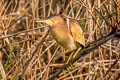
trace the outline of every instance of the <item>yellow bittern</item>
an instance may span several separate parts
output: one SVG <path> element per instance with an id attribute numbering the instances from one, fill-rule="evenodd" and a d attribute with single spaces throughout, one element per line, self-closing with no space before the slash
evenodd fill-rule
<path id="1" fill-rule="evenodd" d="M 76 52 L 77 54 L 79 50 L 80 51 L 85 45 L 85 38 L 83 32 L 83 31 L 79 25 L 79 23 L 75 20 L 69 20 L 69 23 L 66 21 L 62 15 L 55 15 L 57 16 L 53 16 L 46 19 L 40 20 L 35 21 L 38 22 L 43 22 L 49 25 L 50 25 L 50 32 L 53 37 L 56 41 L 56 42 L 62 46 L 66 49 L 72 52 L 70 55 L 71 57 L 68 58 L 68 62 L 75 54 L 76 56 Z"/>

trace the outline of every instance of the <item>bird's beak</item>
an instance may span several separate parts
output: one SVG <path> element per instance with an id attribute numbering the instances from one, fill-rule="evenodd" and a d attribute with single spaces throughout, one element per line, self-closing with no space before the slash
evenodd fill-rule
<path id="1" fill-rule="evenodd" d="M 41 23 L 45 23 L 52 26 L 53 23 L 51 19 L 46 19 L 42 20 L 35 20 L 35 22 Z"/>

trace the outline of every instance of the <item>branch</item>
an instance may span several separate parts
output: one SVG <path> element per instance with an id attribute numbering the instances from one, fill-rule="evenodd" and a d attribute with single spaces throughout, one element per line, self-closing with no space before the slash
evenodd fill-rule
<path id="1" fill-rule="evenodd" d="M 71 0 L 65 0 L 62 8 L 61 12 L 64 12 L 69 4 Z"/>
<path id="2" fill-rule="evenodd" d="M 12 36 L 15 36 L 22 33 L 25 33 L 35 30 L 37 30 L 45 27 L 38 27 L 36 28 L 35 28 L 27 30 L 22 31 L 15 33 L 11 34 L 1 37 L 0 36 L 0 40 L 2 40 L 6 38 L 8 38 Z"/>
<path id="3" fill-rule="evenodd" d="M 88 56 L 90 52 L 97 48 L 101 45 L 108 41 L 109 40 L 115 37 L 116 37 L 116 35 L 120 34 L 120 31 L 116 32 L 117 33 L 113 32 L 112 32 L 106 36 L 101 38 L 96 41 L 91 43 L 91 44 L 87 46 L 74 57 L 76 58 L 74 58 L 71 60 L 70 60 L 68 64 L 64 64 L 61 69 L 60 69 L 54 74 L 50 77 L 49 76 L 48 80 L 53 80 L 58 76 L 59 76 L 60 73 L 64 70 L 71 64 L 72 64 L 78 60 L 79 58 L 81 60 L 82 59 L 86 57 L 87 57 L 87 54 Z"/>

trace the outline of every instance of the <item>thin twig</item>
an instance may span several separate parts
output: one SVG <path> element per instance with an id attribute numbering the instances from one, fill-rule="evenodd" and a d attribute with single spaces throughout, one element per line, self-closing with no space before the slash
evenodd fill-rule
<path id="1" fill-rule="evenodd" d="M 31 29 L 27 30 L 26 30 L 19 32 L 7 35 L 8 36 L 0 37 L 0 40 L 2 40 L 6 38 L 8 38 L 12 36 L 15 36 L 22 33 L 25 33 L 35 30 L 37 30 L 45 27 L 38 27 L 36 28 Z"/>
<path id="2" fill-rule="evenodd" d="M 117 63 L 120 59 L 120 54 L 118 58 L 115 62 L 114 62 L 106 73 L 103 78 L 105 80 L 105 79 L 111 70 Z"/>
<path id="3" fill-rule="evenodd" d="M 0 62 L 0 70 L 3 80 L 7 80 L 7 78 L 5 72 L 5 71 L 1 62 L 1 59 Z"/>

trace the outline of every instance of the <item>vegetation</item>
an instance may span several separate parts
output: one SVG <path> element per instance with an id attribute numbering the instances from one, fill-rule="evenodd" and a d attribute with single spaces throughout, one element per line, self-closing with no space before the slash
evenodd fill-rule
<path id="1" fill-rule="evenodd" d="M 62 80 L 71 80 L 69 79 L 76 80 L 95 80 L 99 79 L 112 80 L 118 80 L 120 77 L 120 38 L 119 40 L 120 34 L 120 1 L 118 0 L 0 0 L 0 56 L 0 79 L 7 80 L 11 79 L 12 80 L 16 79 L 33 80 L 46 80 L 52 76 L 53 76 L 59 71 L 66 61 L 68 56 L 65 56 L 66 50 L 59 46 L 49 34 L 49 29 L 45 26 L 49 26 L 45 24 L 39 24 L 34 21 L 37 19 L 44 19 L 53 14 L 59 14 L 61 11 L 66 19 L 72 18 L 71 19 L 77 20 L 82 28 L 83 28 L 85 37 L 86 39 L 86 47 L 82 50 L 84 51 L 79 52 L 79 55 L 73 59 L 73 65 L 70 70 L 67 69 L 63 72 L 59 72 L 60 75 L 55 76 L 57 79 Z M 74 63 L 76 61 L 77 59 L 77 63 Z"/>

